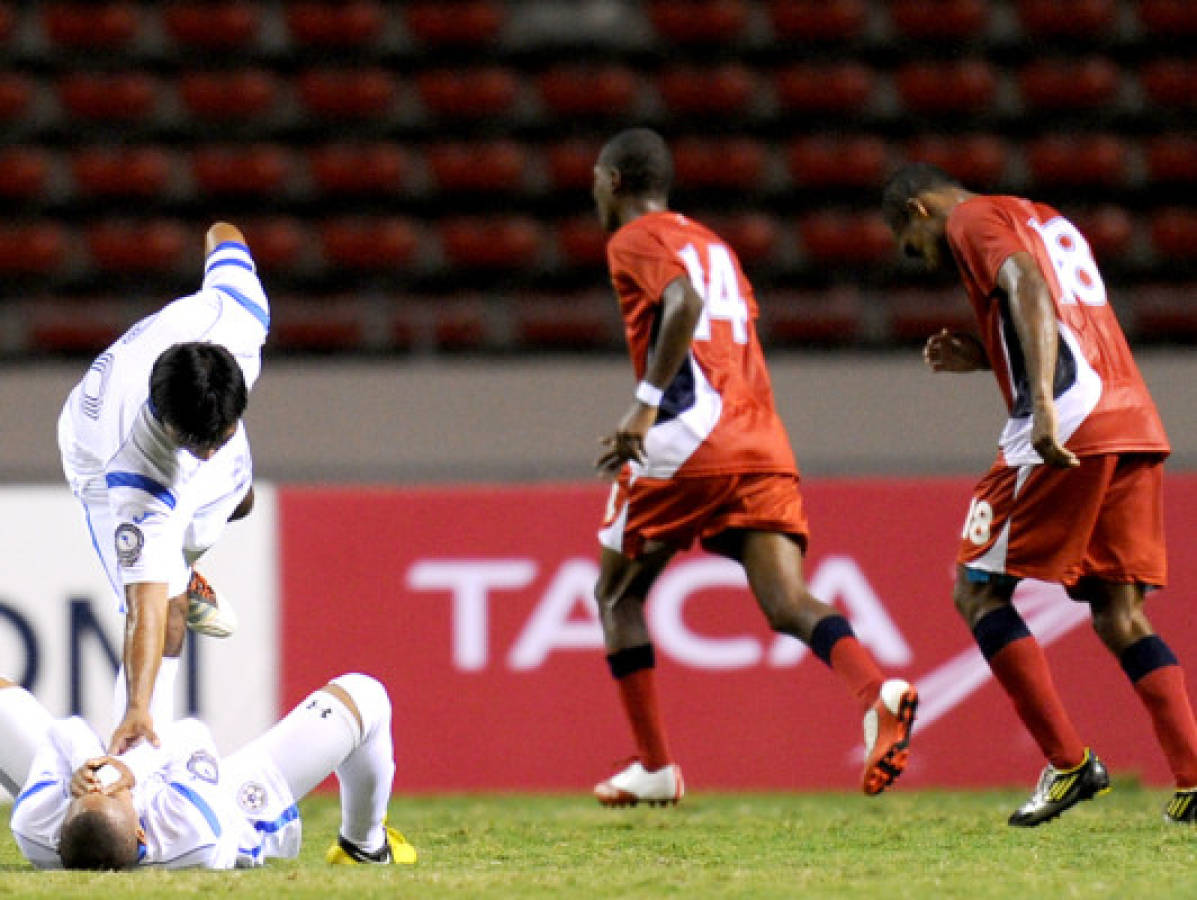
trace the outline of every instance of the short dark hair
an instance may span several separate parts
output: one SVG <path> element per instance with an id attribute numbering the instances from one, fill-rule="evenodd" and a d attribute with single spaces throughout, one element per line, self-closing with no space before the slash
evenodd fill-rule
<path id="1" fill-rule="evenodd" d="M 882 202 L 882 214 L 888 225 L 896 231 L 902 228 L 908 219 L 907 202 L 926 191 L 949 186 L 962 187 L 960 182 L 944 170 L 934 165 L 926 163 L 913 163 L 905 166 L 894 173 L 887 181 L 883 191 Z"/>
<path id="2" fill-rule="evenodd" d="M 187 446 L 200 446 L 219 442 L 243 414 L 247 404 L 248 392 L 240 366 L 230 352 L 221 345 L 205 342 L 187 342 L 173 345 L 161 354 L 155 362 L 150 375 L 150 399 L 155 413 L 161 422 L 171 425 Z"/>
<path id="3" fill-rule="evenodd" d="M 137 864 L 139 856 L 139 846 L 136 832 L 119 828 L 117 822 L 103 810 L 87 809 L 65 819 L 60 832 L 58 851 L 63 867 L 67 869 L 102 870 L 118 870 L 130 868 Z"/>
<path id="4" fill-rule="evenodd" d="M 672 184 L 673 176 L 672 156 L 664 139 L 655 131 L 645 128 L 632 128 L 618 133 L 604 146 L 599 156 L 599 163 L 618 172 L 620 177 L 619 193 L 635 195 L 667 195 Z"/>

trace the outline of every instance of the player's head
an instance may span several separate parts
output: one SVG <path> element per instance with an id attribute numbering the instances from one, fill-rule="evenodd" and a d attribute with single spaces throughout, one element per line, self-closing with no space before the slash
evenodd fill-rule
<path id="1" fill-rule="evenodd" d="M 208 459 L 231 438 L 246 407 L 248 393 L 240 367 L 230 352 L 222 346 L 205 342 L 189 342 L 174 345 L 162 353 L 155 362 L 150 375 L 150 399 L 154 412 L 172 440 L 200 459 Z"/>
<path id="2" fill-rule="evenodd" d="M 882 200 L 882 214 L 895 236 L 899 248 L 908 257 L 920 259 L 931 269 L 937 268 L 944 257 L 944 235 L 947 216 L 956 203 L 966 195 L 959 181 L 940 168 L 926 163 L 917 163 L 905 166 L 892 175 L 885 185 Z"/>
<path id="3" fill-rule="evenodd" d="M 664 139 L 654 131 L 644 128 L 635 128 L 623 131 L 614 136 L 602 149 L 595 164 L 593 194 L 600 220 L 607 231 L 615 231 L 622 223 L 621 208 L 628 202 L 656 201 L 662 205 L 666 202 L 673 176 L 672 156 Z"/>
<path id="4" fill-rule="evenodd" d="M 67 869 L 116 870 L 131 868 L 136 865 L 140 857 L 139 820 L 129 792 L 123 789 L 112 796 L 97 792 L 87 793 L 72 801 L 64 817 L 60 833 L 58 851 L 63 867 Z"/>

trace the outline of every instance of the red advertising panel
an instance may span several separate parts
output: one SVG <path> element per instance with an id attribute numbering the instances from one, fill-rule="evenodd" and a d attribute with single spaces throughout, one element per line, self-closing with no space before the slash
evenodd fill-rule
<path id="1" fill-rule="evenodd" d="M 367 671 L 384 680 L 393 698 L 399 789 L 406 791 L 493 789 L 586 790 L 634 751 L 605 662 L 591 591 L 597 571 L 595 533 L 606 498 L 602 485 L 414 489 L 292 488 L 280 490 L 282 701 L 289 707 L 321 680 L 344 671 Z M 818 481 L 804 488 L 814 534 L 806 572 L 815 593 L 845 613 L 886 670 L 918 682 L 922 698 L 911 766 L 902 786 L 1030 785 L 1043 763 L 951 606 L 954 552 L 972 486 L 970 479 Z M 656 585 L 647 605 L 658 656 L 659 688 L 672 746 L 691 788 L 847 788 L 856 785 L 861 748 L 860 713 L 842 685 L 802 644 L 769 633 L 734 563 L 696 552 L 677 557 Z M 1115 772 L 1165 784 L 1169 777 L 1146 718 L 1125 678 L 1088 626 L 1087 610 L 1046 584 L 1025 583 L 1018 604 L 1046 649 L 1062 694 L 1083 736 Z M 1154 623 L 1183 661 L 1197 666 L 1197 641 L 1190 604 L 1197 577 L 1197 555 L 1188 539 L 1197 525 L 1197 476 L 1171 476 L 1167 482 L 1172 585 L 1148 604 Z"/>

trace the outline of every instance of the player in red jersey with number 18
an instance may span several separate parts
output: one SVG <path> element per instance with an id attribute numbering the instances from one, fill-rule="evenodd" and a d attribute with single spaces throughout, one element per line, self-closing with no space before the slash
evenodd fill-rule
<path id="1" fill-rule="evenodd" d="M 844 681 L 865 715 L 866 758 L 862 786 L 867 794 L 881 793 L 905 767 L 917 696 L 913 686 L 897 678 L 886 681 L 844 617 L 809 593 L 802 574 L 807 528 L 794 457 L 775 405 L 756 330 L 757 302 L 732 250 L 706 227 L 666 208 L 673 163 L 663 139 L 651 130 L 635 129 L 620 133 L 603 148 L 596 164 L 593 193 L 600 219 L 611 237 L 606 250 L 638 384 L 631 406 L 605 443 L 597 468 L 617 480 L 600 536 L 602 555 L 596 593 L 610 667 L 638 748 L 638 759 L 594 789 L 604 805 L 676 802 L 683 794 L 682 773 L 671 757 L 656 701 L 653 646 L 645 623 L 644 602 L 650 587 L 673 554 L 699 540 L 706 549 L 733 558 L 744 567 L 754 596 L 773 630 L 799 638 Z"/>
<path id="2" fill-rule="evenodd" d="M 1011 826 L 1035 826 L 1108 789 L 1110 780 L 1102 763 L 1080 739 L 1057 694 L 1042 650 L 1011 601 L 1018 580 L 1029 577 L 1063 584 L 1073 599 L 1089 604 L 1095 632 L 1122 667 L 1147 711 L 1178 788 L 1164 815 L 1171 821 L 1197 823 L 1197 728 L 1177 658 L 1152 628 L 1143 610 L 1146 590 L 1166 584 L 1162 507 L 1162 464 L 1170 448 L 1157 412 L 1107 300 L 1104 285 L 1084 236 L 1053 208 L 1018 197 L 974 195 L 941 170 L 920 163 L 898 171 L 885 187 L 882 209 L 903 251 L 935 268 L 952 253 L 978 320 L 979 337 L 943 330 L 928 340 L 923 354 L 932 371 L 964 372 L 991 367 L 1009 410 L 996 462 L 976 488 L 961 538 L 954 600 L 996 677 L 1048 761 L 1034 793 L 1009 819 Z"/>

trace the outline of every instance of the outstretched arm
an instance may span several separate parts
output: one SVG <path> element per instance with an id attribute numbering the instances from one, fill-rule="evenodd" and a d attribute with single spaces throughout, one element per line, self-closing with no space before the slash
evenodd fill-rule
<path id="1" fill-rule="evenodd" d="M 124 661 L 126 672 L 127 706 L 124 718 L 112 735 L 108 748 L 110 753 L 121 754 L 135 745 L 143 738 L 155 746 L 160 744 L 150 712 L 150 704 L 165 645 L 169 601 L 166 584 L 160 581 L 126 585 L 127 612 L 124 647 Z"/>
<path id="2" fill-rule="evenodd" d="M 657 341 L 643 381 L 657 390 L 664 390 L 676 375 L 687 357 L 703 308 L 703 302 L 687 276 L 681 276 L 669 282 L 662 295 L 662 319 Z M 614 432 L 600 441 L 606 449 L 596 463 L 596 469 L 608 476 L 614 476 L 627 460 L 644 461 L 644 438 L 656 420 L 659 402 L 651 402 L 638 396 L 621 419 Z"/>
<path id="3" fill-rule="evenodd" d="M 1047 464 L 1062 468 L 1070 468 L 1079 465 L 1077 457 L 1060 443 L 1058 436 L 1058 422 L 1054 399 L 1054 383 L 1059 335 L 1049 288 L 1034 258 L 1028 252 L 1018 252 L 1008 258 L 998 271 L 997 284 L 1006 294 L 1026 366 L 1033 409 L 1031 444 Z"/>

